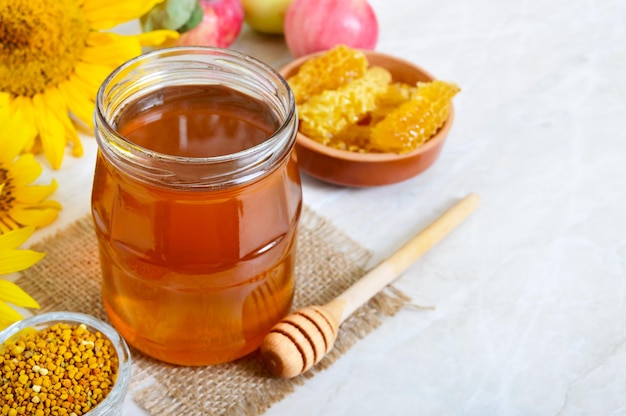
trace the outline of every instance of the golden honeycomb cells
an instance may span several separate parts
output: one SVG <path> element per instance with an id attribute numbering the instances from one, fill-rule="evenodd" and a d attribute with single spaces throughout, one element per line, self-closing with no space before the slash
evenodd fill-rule
<path id="1" fill-rule="evenodd" d="M 391 81 L 391 73 L 382 67 L 372 67 L 366 71 L 364 75 L 335 90 L 326 90 L 318 95 L 314 96 L 304 103 L 298 106 L 300 121 L 300 131 L 304 134 L 323 144 L 328 144 L 331 138 L 349 125 L 355 124 L 376 108 L 378 97 L 386 91 L 388 85 Z"/>
<path id="2" fill-rule="evenodd" d="M 415 149 L 434 135 L 443 124 L 448 116 L 452 99 L 460 90 L 457 84 L 436 80 L 428 83 L 418 83 L 417 90 L 412 98 L 392 111 L 381 121 L 372 127 L 370 138 L 370 147 L 372 151 L 383 152 L 404 153 Z"/>
<path id="3" fill-rule="evenodd" d="M 366 153 L 369 146 L 369 139 L 371 132 L 371 126 L 367 124 L 351 124 L 332 137 L 327 145 L 337 149 L 360 153 Z"/>
<path id="4" fill-rule="evenodd" d="M 373 125 L 385 118 L 389 113 L 399 106 L 410 100 L 417 90 L 416 86 L 413 86 L 408 84 L 396 82 L 393 82 L 389 84 L 385 93 L 379 96 L 376 107 L 371 114 L 371 120 L 369 124 Z"/>
<path id="5" fill-rule="evenodd" d="M 321 93 L 326 90 L 333 90 L 343 86 L 354 80 L 363 76 L 368 68 L 368 62 L 366 56 L 362 51 L 350 48 L 343 45 L 339 45 L 330 50 L 325 54 L 309 60 L 301 66 L 297 74 L 291 77 L 287 80 L 294 94 L 296 104 L 300 104 L 306 101 L 312 97 Z"/>

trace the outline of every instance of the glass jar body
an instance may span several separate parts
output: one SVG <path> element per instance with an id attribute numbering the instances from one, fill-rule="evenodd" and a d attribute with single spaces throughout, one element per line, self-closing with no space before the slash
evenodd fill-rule
<path id="1" fill-rule="evenodd" d="M 296 123 L 292 97 L 285 84 L 268 67 L 233 52 L 206 48 L 162 50 L 131 62 L 137 72 L 125 73 L 123 68 L 112 75 L 101 88 L 96 117 L 96 134 L 99 145 L 92 195 L 92 208 L 102 267 L 104 305 L 113 324 L 132 346 L 157 359 L 181 365 L 204 365 L 232 361 L 256 349 L 269 329 L 289 312 L 293 298 L 296 236 L 302 201 L 300 181 L 294 147 Z M 142 79 L 153 79 L 157 70 L 171 71 L 173 67 L 181 76 L 158 81 L 157 85 L 165 84 L 215 82 L 264 100 L 281 121 L 281 127 L 262 144 L 235 154 L 204 158 L 174 157 L 155 153 L 127 141 L 115 131 L 115 120 L 123 111 L 124 103 L 134 99 L 155 86 L 142 84 Z M 129 89 L 128 79 L 137 81 L 136 93 L 115 102 L 117 88 Z M 198 60 L 213 66 L 200 69 L 194 67 Z M 234 78 L 231 72 L 246 70 Z M 167 61 L 171 56 L 185 60 Z M 224 69 L 224 61 L 231 63 Z"/>

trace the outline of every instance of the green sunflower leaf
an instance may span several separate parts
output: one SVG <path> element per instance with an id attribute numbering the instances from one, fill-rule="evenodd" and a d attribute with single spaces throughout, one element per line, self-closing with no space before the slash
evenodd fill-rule
<path id="1" fill-rule="evenodd" d="M 189 21 L 194 11 L 198 5 L 198 0 L 167 0 L 155 6 L 150 12 L 140 18 L 143 31 L 149 31 L 161 29 L 178 30 Z"/>
<path id="2" fill-rule="evenodd" d="M 189 19 L 183 26 L 178 29 L 179 32 L 183 33 L 190 30 L 194 28 L 200 24 L 204 16 L 204 11 L 201 6 L 197 4 Z"/>

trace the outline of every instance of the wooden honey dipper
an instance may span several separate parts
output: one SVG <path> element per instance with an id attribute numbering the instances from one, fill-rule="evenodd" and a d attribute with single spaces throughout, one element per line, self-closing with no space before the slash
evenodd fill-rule
<path id="1" fill-rule="evenodd" d="M 261 348 L 261 354 L 267 368 L 272 374 L 285 378 L 292 378 L 306 371 L 321 360 L 333 347 L 339 326 L 357 309 L 394 280 L 416 260 L 442 239 L 473 212 L 481 201 L 477 194 L 469 194 L 419 233 L 387 259 L 383 261 L 333 300 L 322 306 L 308 306 L 289 315 L 273 327 L 263 341 Z"/>

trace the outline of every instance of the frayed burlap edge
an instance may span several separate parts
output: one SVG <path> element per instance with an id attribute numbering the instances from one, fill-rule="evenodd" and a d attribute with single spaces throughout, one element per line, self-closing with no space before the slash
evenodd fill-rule
<path id="1" fill-rule="evenodd" d="M 233 363 L 199 368 L 187 368 L 160 363 L 133 349 L 133 370 L 130 393 L 135 401 L 153 415 L 195 415 L 202 414 L 255 415 L 262 414 L 274 403 L 282 399 L 309 378 L 328 367 L 362 338 L 381 325 L 385 316 L 392 316 L 410 300 L 407 296 L 390 286 L 359 309 L 341 325 L 334 348 L 328 355 L 309 372 L 290 380 L 278 379 L 265 372 L 257 352 Z M 92 220 L 87 216 L 31 248 L 48 253 L 45 259 L 22 274 L 17 283 L 41 303 L 41 311 L 70 310 L 87 313 L 108 321 L 100 297 L 100 271 Z M 303 211 L 299 230 L 296 272 L 297 289 L 293 309 L 316 304 L 323 305 L 338 295 L 363 275 L 370 253 L 306 206 Z"/>

